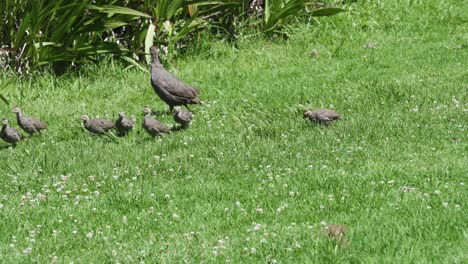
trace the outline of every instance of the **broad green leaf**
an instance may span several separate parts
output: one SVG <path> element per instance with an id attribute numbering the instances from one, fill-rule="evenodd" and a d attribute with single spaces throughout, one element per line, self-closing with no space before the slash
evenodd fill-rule
<path id="1" fill-rule="evenodd" d="M 151 64 L 151 56 L 149 53 L 150 47 L 153 46 L 153 41 L 154 37 L 155 25 L 151 23 L 150 24 L 148 27 L 145 40 L 145 50 L 146 56 L 145 54 L 146 62 L 149 64 Z"/>
<path id="2" fill-rule="evenodd" d="M 88 5 L 88 8 L 92 10 L 97 10 L 104 13 L 114 14 L 133 15 L 131 16 L 144 17 L 151 18 L 151 16 L 142 12 L 128 8 L 119 6 L 110 6 L 112 5 L 102 6 Z"/>

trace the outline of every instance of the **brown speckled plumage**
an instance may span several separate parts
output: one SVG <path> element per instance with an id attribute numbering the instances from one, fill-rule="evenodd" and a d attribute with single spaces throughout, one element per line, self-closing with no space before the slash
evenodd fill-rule
<path id="1" fill-rule="evenodd" d="M 115 126 L 114 122 L 104 119 L 99 118 L 91 119 L 86 115 L 82 115 L 81 118 L 83 121 L 84 127 L 89 131 L 96 134 L 102 134 L 114 128 L 115 128 Z"/>
<path id="2" fill-rule="evenodd" d="M 326 234 L 332 239 L 334 239 L 342 243 L 343 244 L 347 244 L 347 240 L 345 236 L 346 235 L 347 227 L 344 225 L 329 225 L 322 231 Z"/>
<path id="3" fill-rule="evenodd" d="M 145 107 L 144 109 L 143 107 L 143 113 L 145 114 L 142 126 L 147 133 L 154 137 L 165 134 L 167 134 L 171 133 L 171 131 L 167 126 L 162 123 L 151 117 L 151 110 L 149 107 Z"/>
<path id="4" fill-rule="evenodd" d="M 187 127 L 190 123 L 192 121 L 193 115 L 191 112 L 183 109 L 178 108 L 180 107 L 175 107 L 173 116 L 174 120 L 178 123 L 183 127 Z"/>
<path id="5" fill-rule="evenodd" d="M 326 109 L 321 108 L 313 111 L 305 111 L 304 114 L 304 118 L 308 118 L 312 122 L 324 125 L 329 125 L 333 122 L 341 118 L 340 114 L 334 110 Z"/>
<path id="6" fill-rule="evenodd" d="M 132 119 L 126 116 L 125 113 L 121 112 L 122 113 L 119 113 L 117 121 L 115 122 L 115 126 L 117 130 L 118 134 L 122 136 L 125 135 L 133 129 L 135 121 Z"/>
<path id="7" fill-rule="evenodd" d="M 170 111 L 172 114 L 173 107 L 176 106 L 183 105 L 188 108 L 188 104 L 203 104 L 198 97 L 199 91 L 182 81 L 177 78 L 169 72 L 165 70 L 163 66 L 159 61 L 159 50 L 154 45 L 150 49 L 152 59 L 151 70 L 151 84 L 153 88 L 157 94 L 165 103 L 169 105 Z"/>
<path id="8" fill-rule="evenodd" d="M 16 114 L 17 118 L 17 122 L 20 127 L 31 136 L 36 133 L 41 131 L 42 130 L 47 129 L 47 124 L 33 117 L 24 116 L 20 108 L 16 107 L 11 111 Z"/>
<path id="9" fill-rule="evenodd" d="M 9 121 L 5 119 L 2 123 L 2 127 L 0 131 L 0 138 L 6 142 L 12 144 L 14 148 L 15 147 L 17 142 L 21 140 L 22 136 L 20 132 L 14 128 L 10 127 L 8 122 Z"/>

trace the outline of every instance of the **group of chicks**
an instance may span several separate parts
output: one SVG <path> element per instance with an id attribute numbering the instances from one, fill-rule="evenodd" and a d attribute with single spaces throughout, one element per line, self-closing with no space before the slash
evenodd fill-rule
<path id="1" fill-rule="evenodd" d="M 90 132 L 96 134 L 103 134 L 114 129 L 117 131 L 117 135 L 124 136 L 134 128 L 135 124 L 135 120 L 125 115 L 126 114 L 122 112 L 118 114 L 118 119 L 114 122 L 104 119 L 99 118 L 91 119 L 86 115 L 82 115 L 81 117 L 84 127 Z M 171 133 L 172 129 L 151 116 L 151 111 L 150 107 L 146 106 L 143 109 L 144 117 L 142 126 L 147 133 L 153 137 Z M 193 118 L 192 112 L 177 107 L 173 109 L 173 117 L 175 121 L 181 125 L 181 128 L 186 128 L 191 122 Z"/>
<path id="2" fill-rule="evenodd" d="M 150 77 L 152 87 L 161 100 L 165 102 L 169 107 L 170 112 L 173 113 L 174 120 L 184 128 L 188 126 L 192 120 L 193 114 L 189 111 L 183 110 L 175 106 L 184 106 L 189 109 L 188 105 L 193 104 L 203 105 L 203 103 L 198 97 L 199 91 L 195 88 L 180 80 L 164 68 L 159 59 L 159 49 L 154 46 L 150 48 L 150 54 L 152 59 Z M 86 115 L 81 116 L 85 128 L 89 131 L 96 134 L 103 134 L 112 129 L 116 129 L 119 136 L 123 136 L 133 129 L 135 124 L 135 120 L 126 116 L 124 113 L 120 113 L 116 122 L 111 121 L 99 118 L 91 119 Z M 142 125 L 145 131 L 153 137 L 170 133 L 171 129 L 151 116 L 151 109 L 144 106 L 143 111 L 145 115 Z M 35 133 L 47 128 L 47 124 L 35 118 L 23 116 L 20 108 L 16 107 L 12 110 L 17 116 L 18 125 L 31 136 Z M 313 111 L 305 111 L 303 117 L 308 119 L 312 122 L 324 125 L 329 125 L 340 118 L 340 114 L 333 110 L 327 109 L 318 109 Z M 5 141 L 15 146 L 17 142 L 21 140 L 22 136 L 16 129 L 9 126 L 8 120 L 3 120 L 3 124 L 0 133 L 0 137 Z"/>
<path id="3" fill-rule="evenodd" d="M 114 122 L 104 119 L 99 118 L 91 119 L 86 115 L 81 116 L 85 129 L 94 134 L 103 134 L 113 129 L 117 130 L 117 135 L 124 136 L 134 128 L 135 124 L 135 119 L 126 116 L 124 112 L 118 113 L 118 119 Z M 33 117 L 28 116 L 24 116 L 20 108 L 16 107 L 11 111 L 16 114 L 18 126 L 32 137 L 34 133 L 39 133 L 43 130 L 48 128 L 47 124 Z M 154 138 L 157 136 L 170 133 L 173 130 L 151 116 L 151 110 L 147 105 L 143 109 L 144 117 L 142 125 L 145 131 Z M 0 132 L 0 138 L 14 147 L 23 137 L 19 131 L 9 125 L 8 119 L 4 119 L 2 122 L 2 126 Z M 193 118 L 192 112 L 175 107 L 173 110 L 173 117 L 176 122 L 180 124 L 180 128 L 187 128 L 191 122 Z"/>
<path id="4" fill-rule="evenodd" d="M 24 116 L 20 108 L 16 107 L 11 111 L 16 114 L 18 126 L 32 137 L 33 134 L 40 132 L 45 129 L 47 129 L 47 124 L 35 118 L 31 117 Z M 2 127 L 0 131 L 0 138 L 6 142 L 11 144 L 15 147 L 17 142 L 22 139 L 22 134 L 18 130 L 14 128 L 9 126 L 8 118 L 2 121 Z"/>

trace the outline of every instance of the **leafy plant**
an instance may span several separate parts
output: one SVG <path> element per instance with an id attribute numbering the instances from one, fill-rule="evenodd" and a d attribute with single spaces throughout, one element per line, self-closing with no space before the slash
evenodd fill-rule
<path id="1" fill-rule="evenodd" d="M 331 15 L 344 11 L 343 9 L 326 7 L 317 9 L 309 9 L 314 3 L 303 0 L 267 0 L 263 1 L 241 0 L 214 1 L 206 0 L 143 0 L 139 1 L 117 0 L 84 0 L 80 1 L 64 0 L 49 1 L 45 0 L 1 0 L 0 8 L 0 67 L 12 67 L 19 74 L 35 68 L 50 65 L 56 70 L 61 71 L 68 65 L 77 65 L 86 61 L 99 61 L 99 54 L 116 54 L 133 65 L 145 69 L 137 62 L 142 60 L 143 50 L 147 54 L 150 46 L 155 44 L 168 51 L 169 56 L 178 54 L 192 40 L 196 37 L 195 32 L 200 31 L 210 25 L 210 29 L 220 29 L 213 32 L 234 39 L 238 37 L 237 32 L 246 28 L 256 31 L 260 34 L 278 32 L 289 18 L 301 15 L 322 16 Z M 255 4 L 256 12 L 252 11 L 252 4 Z"/>
<path id="2" fill-rule="evenodd" d="M 151 17 L 147 14 L 125 7 L 91 4 L 99 1 L 86 0 L 78 2 L 66 0 L 49 1 L 39 0 L 31 0 L 29 1 L 7 1 L 7 8 L 2 11 L 4 26 L 1 31 L 2 36 L 1 45 L 9 47 L 15 51 L 13 58 L 15 67 L 18 72 L 23 72 L 29 64 L 38 66 L 51 63 L 55 67 L 60 68 L 63 62 L 78 62 L 84 59 L 89 59 L 98 54 L 110 53 L 118 54 L 127 49 L 106 37 L 106 33 L 114 29 L 127 25 L 133 20 L 143 17 Z"/>
<path id="3" fill-rule="evenodd" d="M 307 6 L 316 6 L 316 1 L 309 2 L 302 0 L 265 0 L 265 9 L 263 25 L 263 32 L 271 32 L 276 30 L 281 27 L 284 21 L 291 17 L 298 16 L 305 10 Z M 312 16 L 328 16 L 340 13 L 345 11 L 344 9 L 333 7 L 321 7 L 319 8 L 314 8 L 306 13 Z"/>

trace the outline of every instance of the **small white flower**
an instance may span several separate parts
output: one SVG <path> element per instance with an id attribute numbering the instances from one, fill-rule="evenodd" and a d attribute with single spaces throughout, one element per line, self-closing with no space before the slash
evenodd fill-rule
<path id="1" fill-rule="evenodd" d="M 442 203 L 443 207 L 448 208 L 448 206 L 449 206 L 447 202 L 444 202 Z"/>
<path id="2" fill-rule="evenodd" d="M 434 193 L 434 194 L 439 195 L 440 195 L 441 192 L 439 190 L 435 190 Z"/>
<path id="3" fill-rule="evenodd" d="M 261 224 L 257 224 L 254 226 L 254 230 L 257 231 L 259 231 L 262 227 L 262 225 Z"/>
<path id="4" fill-rule="evenodd" d="M 93 233 L 91 232 L 90 232 L 86 234 L 86 236 L 89 240 L 90 239 L 93 237 Z"/>
<path id="5" fill-rule="evenodd" d="M 264 211 L 263 208 L 256 208 L 256 212 L 260 214 L 263 214 Z"/>
<path id="6" fill-rule="evenodd" d="M 23 250 L 24 255 L 25 254 L 31 254 L 32 253 L 32 249 L 33 248 L 29 247 Z"/>

